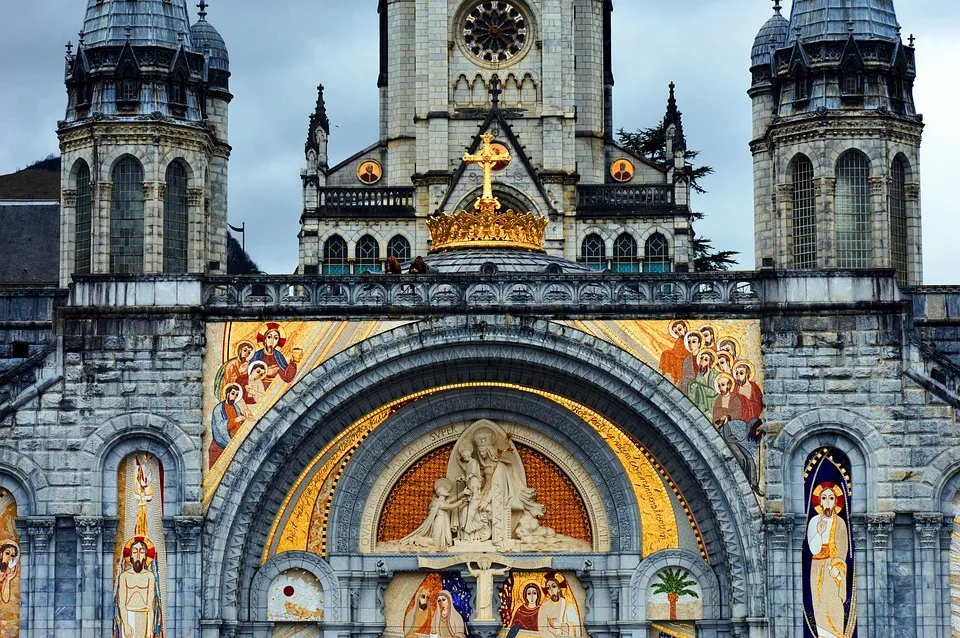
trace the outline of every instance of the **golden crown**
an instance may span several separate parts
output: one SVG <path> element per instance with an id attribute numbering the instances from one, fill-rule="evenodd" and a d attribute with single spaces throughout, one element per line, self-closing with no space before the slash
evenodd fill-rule
<path id="1" fill-rule="evenodd" d="M 544 252 L 543 242 L 548 222 L 547 218 L 531 213 L 518 213 L 510 209 L 502 213 L 498 212 L 501 207 L 499 200 L 493 196 L 492 183 L 492 172 L 496 166 L 502 166 L 512 160 L 510 153 L 492 148 L 493 135 L 489 132 L 482 134 L 483 147 L 476 155 L 464 155 L 463 161 L 468 164 L 478 164 L 484 171 L 483 194 L 475 202 L 473 211 L 462 210 L 455 214 L 442 213 L 428 219 L 427 223 L 432 239 L 432 252 L 458 247 L 517 248 Z"/>

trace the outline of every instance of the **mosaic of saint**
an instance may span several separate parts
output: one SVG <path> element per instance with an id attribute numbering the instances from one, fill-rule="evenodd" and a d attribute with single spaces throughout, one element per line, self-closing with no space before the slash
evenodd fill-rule
<path id="1" fill-rule="evenodd" d="M 397 540 L 378 544 L 377 551 L 414 553 L 506 551 L 531 552 L 566 551 L 590 551 L 591 543 L 561 534 L 541 523 L 547 508 L 537 500 L 536 490 L 529 487 L 522 459 L 510 436 L 499 425 L 483 419 L 468 427 L 449 454 L 445 475 L 434 478 L 428 513 L 420 525 L 406 536 Z"/>
<path id="2" fill-rule="evenodd" d="M 17 504 L 13 495 L 0 487 L 0 636 L 19 637 L 20 615 L 21 556 L 20 545 L 15 523 L 17 515 Z"/>
<path id="3" fill-rule="evenodd" d="M 115 554 L 113 638 L 163 638 L 165 634 L 164 614 L 166 595 L 166 550 L 163 531 L 163 468 L 158 459 L 151 454 L 139 453 L 128 457 L 122 462 L 118 471 L 118 512 L 119 516 Z"/>
<path id="4" fill-rule="evenodd" d="M 514 571 L 509 574 L 499 591 L 501 628 L 500 636 L 508 638 L 545 638 L 582 637 L 587 635 L 583 625 L 583 616 L 572 586 L 572 576 L 556 571 L 543 573 Z"/>
<path id="5" fill-rule="evenodd" d="M 854 638 L 857 634 L 857 606 L 853 540 L 850 531 L 851 476 L 849 459 L 841 452 L 827 447 L 813 453 L 807 462 L 804 473 L 807 508 L 807 523 L 803 546 L 804 636 L 811 638 Z"/>
<path id="6" fill-rule="evenodd" d="M 458 571 L 425 574 L 402 574 L 392 580 L 385 593 L 386 605 L 384 611 L 386 626 L 383 636 L 393 638 L 465 638 L 470 634 L 468 625 L 472 611 L 469 590 Z"/>

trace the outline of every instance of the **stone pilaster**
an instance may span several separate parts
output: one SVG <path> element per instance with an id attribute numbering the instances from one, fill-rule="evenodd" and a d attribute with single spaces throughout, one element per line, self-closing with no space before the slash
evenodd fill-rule
<path id="1" fill-rule="evenodd" d="M 771 616 L 777 620 L 772 629 L 772 638 L 790 638 L 790 624 L 785 620 L 791 617 L 790 609 L 793 599 L 792 586 L 794 580 L 787 577 L 791 570 L 791 538 L 794 521 L 792 515 L 768 515 L 764 518 L 768 541 L 768 602 Z"/>
<path id="2" fill-rule="evenodd" d="M 78 517 L 74 520 L 77 535 L 80 542 L 81 558 L 81 588 L 80 597 L 81 609 L 95 610 L 100 597 L 99 556 L 103 526 L 103 520 L 99 517 Z M 81 614 L 81 637 L 86 638 L 95 638 L 103 633 L 100 621 L 95 614 Z"/>
<path id="3" fill-rule="evenodd" d="M 777 204 L 773 222 L 775 226 L 775 239 L 779 254 L 778 265 L 782 267 L 795 268 L 795 263 L 793 247 L 794 243 L 793 224 L 793 183 L 782 183 L 777 185 Z"/>
<path id="4" fill-rule="evenodd" d="M 110 237 L 110 214 L 112 206 L 113 183 L 108 181 L 103 181 L 98 184 L 99 205 L 92 221 L 92 242 L 91 269 L 93 273 L 110 273 Z"/>
<path id="5" fill-rule="evenodd" d="M 29 574 L 33 576 L 23 579 L 29 594 L 30 608 L 21 603 L 21 613 L 30 615 L 33 636 L 54 636 L 54 566 L 52 548 L 55 526 L 55 517 L 30 517 L 23 519 L 29 542 Z"/>
<path id="6" fill-rule="evenodd" d="M 174 519 L 179 559 L 178 590 L 181 622 L 180 635 L 186 638 L 195 638 L 200 636 L 200 611 L 198 604 L 201 594 L 201 544 L 200 539 L 203 521 L 202 517 L 178 517 Z"/>
<path id="7" fill-rule="evenodd" d="M 937 610 L 940 597 L 940 582 L 938 563 L 941 528 L 943 524 L 943 515 L 939 513 L 914 513 L 916 569 L 918 589 L 916 601 L 917 609 L 917 630 L 920 635 L 937 636 Z"/>
<path id="8" fill-rule="evenodd" d="M 191 273 L 204 274 L 206 267 L 205 259 L 206 253 L 205 248 L 207 243 L 206 222 L 206 216 L 204 212 L 204 190 L 200 188 L 190 188 L 187 193 L 188 199 L 188 232 L 187 271 Z"/>
<path id="9" fill-rule="evenodd" d="M 869 598 L 874 602 L 872 617 L 874 625 L 870 635 L 877 638 L 892 638 L 890 599 L 888 574 L 889 566 L 889 544 L 893 526 L 894 515 L 888 513 L 868 515 L 866 520 L 871 548 L 868 575 Z"/>

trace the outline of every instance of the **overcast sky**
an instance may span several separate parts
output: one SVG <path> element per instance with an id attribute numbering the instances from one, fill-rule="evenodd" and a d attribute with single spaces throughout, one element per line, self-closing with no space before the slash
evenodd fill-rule
<path id="1" fill-rule="evenodd" d="M 297 236 L 301 203 L 300 172 L 309 116 L 315 104 L 317 83 L 324 83 L 332 129 L 329 149 L 332 164 L 376 141 L 378 133 L 378 24 L 375 0 L 212 0 L 208 18 L 225 37 L 231 56 L 233 102 L 230 113 L 230 222 L 248 224 L 248 249 L 263 270 L 277 273 L 292 272 L 297 262 Z M 717 170 L 704 184 L 710 193 L 695 198 L 694 207 L 708 215 L 696 228 L 719 248 L 740 250 L 740 268 L 753 269 L 752 165 L 748 147 L 750 137 L 749 54 L 756 31 L 772 13 L 769 0 L 616 0 L 614 18 L 615 126 L 632 129 L 654 125 L 663 115 L 668 83 L 674 80 L 690 148 L 703 150 L 700 160 Z M 916 34 L 919 75 L 915 89 L 916 102 L 925 119 L 922 174 L 925 283 L 960 283 L 954 235 L 960 213 L 956 190 L 956 156 L 960 149 L 960 122 L 955 115 L 960 96 L 956 67 L 960 54 L 960 4 L 952 0 L 896 0 L 903 35 Z M 76 40 L 84 18 L 83 0 L 3 1 L 4 36 L 0 43 L 0 172 L 6 174 L 57 151 L 56 122 L 64 116 L 63 55 L 65 42 Z"/>

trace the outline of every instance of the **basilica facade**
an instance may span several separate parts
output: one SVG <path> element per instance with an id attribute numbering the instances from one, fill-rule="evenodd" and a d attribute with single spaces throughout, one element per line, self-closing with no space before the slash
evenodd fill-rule
<path id="1" fill-rule="evenodd" d="M 195 22 L 184 0 L 88 0 L 80 43 L 66 58 L 67 115 L 58 125 L 62 156 L 57 267 L 51 282 L 0 286 L 0 635 L 112 637 L 539 638 L 819 638 L 960 636 L 960 431 L 960 291 L 921 285 L 919 153 L 923 123 L 911 94 L 917 70 L 912 44 L 902 42 L 892 0 L 794 0 L 786 17 L 778 2 L 753 44 L 745 119 L 752 100 L 757 270 L 696 273 L 692 250 L 691 174 L 675 87 L 667 92 L 665 163 L 635 155 L 612 140 L 611 0 L 381 0 L 380 140 L 336 165 L 326 155 L 331 128 L 320 87 L 304 150 L 299 266 L 296 275 L 230 275 L 226 262 L 230 54 L 201 1 Z"/>

